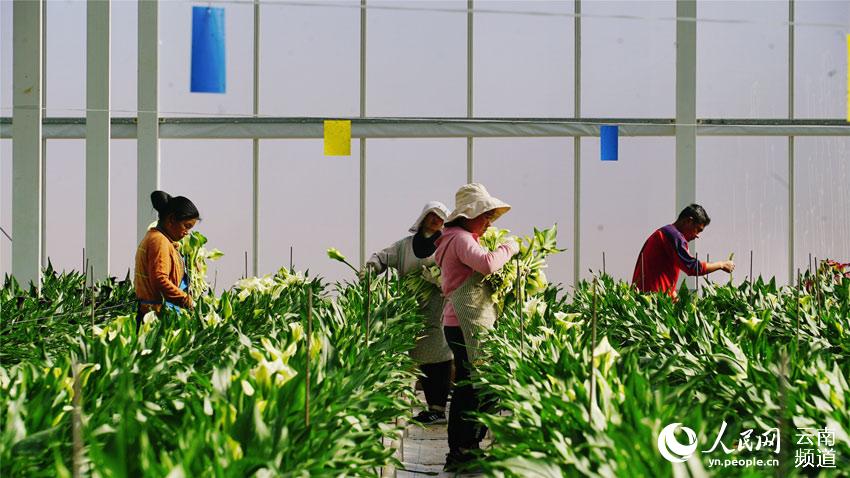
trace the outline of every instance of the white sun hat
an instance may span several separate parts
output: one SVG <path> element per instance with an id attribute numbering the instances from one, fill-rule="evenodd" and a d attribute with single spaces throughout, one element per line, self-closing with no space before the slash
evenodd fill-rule
<path id="1" fill-rule="evenodd" d="M 447 207 L 442 203 L 438 201 L 429 201 L 424 207 L 421 213 L 409 230 L 410 233 L 416 233 L 421 225 L 422 222 L 429 213 L 433 212 L 440 218 L 445 221 L 449 211 Z"/>
<path id="2" fill-rule="evenodd" d="M 510 205 L 490 195 L 484 186 L 479 183 L 471 183 L 463 186 L 457 191 L 455 209 L 451 212 L 446 220 L 447 223 L 462 217 L 473 219 L 489 211 L 495 211 L 495 215 L 491 221 L 494 221 L 511 209 Z"/>

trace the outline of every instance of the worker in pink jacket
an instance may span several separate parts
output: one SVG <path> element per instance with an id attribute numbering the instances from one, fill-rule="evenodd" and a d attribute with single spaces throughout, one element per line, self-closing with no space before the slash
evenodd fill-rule
<path id="1" fill-rule="evenodd" d="M 428 290 L 427 299 L 419 306 L 426 325 L 410 354 L 419 367 L 421 374 L 421 383 L 428 407 L 412 419 L 420 424 L 446 424 L 446 408 L 451 382 L 452 351 L 446 342 L 442 325 L 442 316 L 444 297 L 435 283 L 433 288 Z M 390 268 L 397 270 L 400 278 L 421 271 L 425 267 L 433 266 L 435 262 L 433 255 L 436 250 L 436 240 L 440 237 L 444 222 L 450 212 L 442 202 L 432 201 L 426 204 L 421 213 L 408 231 L 413 234 L 401 239 L 381 251 L 374 253 L 361 271 L 361 278 L 368 272 L 379 274 Z"/>
<path id="2" fill-rule="evenodd" d="M 448 435 L 449 451 L 445 467 L 445 471 L 458 471 L 475 458 L 475 452 L 483 435 L 483 427 L 469 414 L 479 410 L 479 400 L 473 386 L 467 382 L 472 368 L 480 357 L 479 344 L 479 335 L 482 330 L 493 328 L 497 315 L 495 305 L 491 298 L 493 291 L 483 280 L 486 275 L 498 270 L 519 251 L 518 242 L 510 241 L 491 253 L 478 243 L 478 238 L 493 222 L 510 209 L 509 205 L 491 196 L 482 184 L 473 183 L 462 186 L 457 192 L 455 209 L 447 218 L 443 235 L 437 240 L 436 261 L 441 270 L 443 296 L 447 298 L 443 311 L 443 324 L 446 339 L 453 352 L 456 372 L 455 381 L 460 385 L 455 387 L 449 412 Z"/>

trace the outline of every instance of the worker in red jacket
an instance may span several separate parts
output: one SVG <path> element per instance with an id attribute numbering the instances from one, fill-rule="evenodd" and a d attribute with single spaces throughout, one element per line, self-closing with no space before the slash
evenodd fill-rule
<path id="1" fill-rule="evenodd" d="M 710 219 L 702 206 L 696 204 L 692 204 L 683 209 L 675 222 L 658 229 L 645 241 L 637 260 L 632 281 L 638 290 L 645 292 L 664 292 L 672 297 L 676 297 L 676 288 L 680 270 L 691 276 L 698 276 L 721 270 L 731 273 L 736 266 L 732 260 L 711 263 L 696 260 L 688 251 L 688 242 L 696 239 L 709 223 Z"/>

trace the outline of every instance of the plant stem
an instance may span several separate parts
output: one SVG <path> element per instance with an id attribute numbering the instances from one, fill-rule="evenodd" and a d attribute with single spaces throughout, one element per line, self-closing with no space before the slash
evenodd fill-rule
<path id="1" fill-rule="evenodd" d="M 310 421 L 310 357 L 312 341 L 312 297 L 313 299 L 312 286 L 308 290 L 307 328 L 306 349 L 305 387 L 305 422 L 309 433 Z"/>
<path id="2" fill-rule="evenodd" d="M 589 404 L 588 412 L 589 422 L 592 423 L 592 407 L 594 403 L 594 399 L 596 384 L 594 357 L 594 353 L 596 345 L 597 304 L 597 279 L 595 276 L 593 282 L 592 295 L 593 299 L 592 304 L 592 317 L 591 321 L 592 329 L 590 355 L 590 381 Z"/>

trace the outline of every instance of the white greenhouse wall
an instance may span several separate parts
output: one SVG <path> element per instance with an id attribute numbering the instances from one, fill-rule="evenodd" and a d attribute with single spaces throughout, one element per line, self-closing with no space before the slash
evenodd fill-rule
<path id="1" fill-rule="evenodd" d="M 366 116 L 390 116 L 461 117 L 466 115 L 466 17 L 465 13 L 392 10 L 370 10 L 367 15 L 366 96 Z M 427 6 L 434 8 L 466 8 L 466 1 L 428 1 Z M 411 5 L 402 0 L 391 2 L 378 2 L 377 5 Z"/>
<path id="2" fill-rule="evenodd" d="M 473 37 L 473 112 L 476 117 L 563 117 L 572 115 L 574 106 L 574 21 L 569 17 L 508 15 L 496 13 L 474 14 Z M 489 10 L 525 11 L 568 14 L 573 12 L 573 2 L 550 1 L 546 2 L 505 1 L 486 5 Z"/>
<path id="3" fill-rule="evenodd" d="M 450 207 L 454 204 L 454 193 L 466 181 L 466 139 L 374 139 L 367 142 L 367 258 L 374 252 L 388 246 L 397 240 L 410 234 L 408 228 L 419 215 L 424 204 L 431 200 L 441 201 Z"/>
<path id="4" fill-rule="evenodd" d="M 796 221 L 788 224 L 788 142 L 786 137 L 699 137 L 697 143 L 697 196 L 714 220 L 696 249 L 717 258 L 735 251 L 742 279 L 754 249 L 754 272 L 788 280 L 788 227 L 795 230 L 794 264 L 807 268 L 808 255 L 849 259 L 850 249 L 850 141 L 845 137 L 798 137 L 795 141 Z M 359 140 L 352 141 L 352 157 L 324 158 L 320 140 L 264 140 L 259 141 L 259 273 L 269 273 L 289 263 L 289 245 L 295 246 L 295 265 L 338 281 L 351 275 L 324 255 L 326 247 L 339 247 L 356 265 L 359 254 Z M 473 22 L 472 107 L 473 117 L 572 117 L 575 99 L 573 2 L 477 2 Z M 259 113 L 271 116 L 351 117 L 360 115 L 360 1 L 346 0 L 337 7 L 264 3 L 260 6 Z M 423 12 L 374 8 L 367 11 L 366 116 L 467 116 L 467 1 L 457 0 L 421 4 L 450 11 Z M 582 2 L 580 113 L 583 117 L 672 118 L 675 114 L 675 2 Z M 675 140 L 671 137 L 620 137 L 620 162 L 600 163 L 598 138 L 581 139 L 581 278 L 602 267 L 602 251 L 606 253 L 608 273 L 628 280 L 643 240 L 655 228 L 675 219 Z M 758 2 L 699 2 L 698 18 L 743 20 L 747 23 L 697 23 L 697 118 L 789 118 L 787 1 Z M 473 177 L 516 208 L 498 224 L 520 234 L 558 222 L 563 255 L 551 258 L 550 278 L 571 285 L 573 276 L 574 138 L 478 138 L 473 141 Z M 252 149 L 250 140 L 162 140 L 162 189 L 194 199 L 205 218 L 199 227 L 227 256 L 210 268 L 222 289 L 244 274 L 244 253 L 252 244 Z M 454 189 L 466 180 L 468 143 L 462 138 L 370 139 L 366 142 L 366 255 L 403 235 L 423 202 L 434 197 L 452 205 Z M 160 7 L 160 110 L 162 116 L 231 116 L 252 114 L 253 8 L 250 2 L 225 2 L 227 29 L 228 91 L 224 95 L 188 93 L 192 3 L 162 1 Z M 800 25 L 795 29 L 794 117 L 832 120 L 846 115 L 846 28 Z M 47 147 L 46 253 L 57 267 L 79 269 L 84 241 L 83 140 L 49 140 Z M 47 2 L 47 116 L 84 117 L 86 56 L 85 1 Z M 132 267 L 135 248 L 136 140 L 112 140 L 110 273 L 122 276 Z M 112 12 L 112 116 L 133 117 L 137 112 L 137 3 L 114 1 Z M 12 4 L 0 1 L 0 117 L 12 116 Z M 797 22 L 850 25 L 850 6 L 846 2 L 796 1 Z M 0 225 L 11 230 L 11 139 L 0 140 Z M 0 237 L 0 272 L 11 271 L 9 240 Z M 374 7 L 406 7 L 410 2 L 370 2 Z M 401 178 L 412 172 L 417 180 L 408 186 Z M 533 15 L 505 14 L 512 10 L 530 11 Z M 628 14 L 641 19 L 604 18 Z"/>
<path id="5" fill-rule="evenodd" d="M 209 264 L 208 277 L 211 282 L 217 280 L 218 291 L 228 287 L 237 279 L 245 275 L 245 250 L 249 253 L 248 262 L 250 275 L 251 253 L 251 183 L 251 157 L 252 145 L 250 140 L 217 140 L 201 141 L 161 140 L 161 188 L 173 196 L 184 196 L 190 198 L 199 210 L 202 219 L 195 228 L 210 239 L 208 247 L 217 248 L 225 252 L 225 256 Z"/>
<path id="6" fill-rule="evenodd" d="M 800 138 L 796 139 L 797 217 L 795 228 L 797 239 L 795 253 L 797 267 L 803 269 L 808 267 L 808 254 L 819 258 L 850 259 L 850 185 L 850 138 Z"/>
<path id="7" fill-rule="evenodd" d="M 260 75 L 259 82 L 260 114 L 278 116 L 335 116 L 350 117 L 359 115 L 359 67 L 360 35 L 359 8 L 288 6 L 265 4 L 260 7 Z M 341 2 L 359 6 L 359 1 Z"/>
<path id="8" fill-rule="evenodd" d="M 348 258 L 349 262 L 357 266 L 359 227 L 359 188 L 358 183 L 359 141 L 352 141 L 352 157 L 324 157 L 322 140 L 265 140 L 260 142 L 260 274 L 274 273 L 281 267 L 288 267 L 292 246 L 294 267 L 303 271 L 309 269 L 311 276 L 321 275 L 328 280 L 352 279 L 352 272 L 342 264 L 328 259 L 326 249 L 335 246 Z"/>
<path id="9" fill-rule="evenodd" d="M 788 189 L 787 138 L 731 137 L 697 138 L 697 198 L 713 220 L 696 243 L 701 256 L 709 254 L 712 260 L 727 260 L 730 253 L 734 253 L 737 267 L 734 279 L 738 283 L 749 274 L 749 254 L 753 249 L 753 276 L 776 277 L 781 284 L 787 282 L 788 262 Z"/>
<path id="10" fill-rule="evenodd" d="M 599 161 L 600 147 L 598 138 L 587 138 L 581 140 L 582 170 L 582 198 L 581 202 L 582 226 L 581 246 L 582 278 L 591 277 L 590 270 L 596 273 L 602 270 L 602 256 L 605 252 L 606 272 L 616 278 L 631 280 L 636 261 L 643 243 L 654 230 L 675 220 L 675 138 L 620 138 L 618 162 Z"/>

